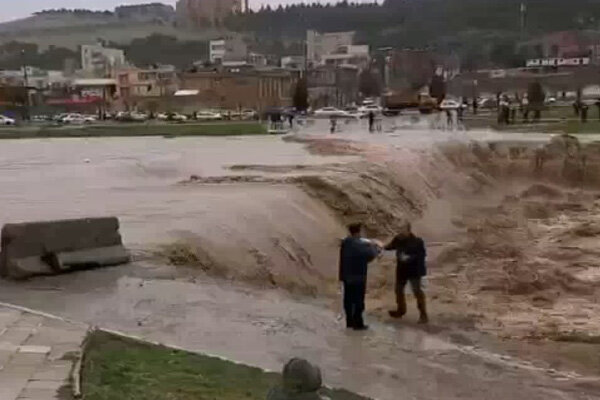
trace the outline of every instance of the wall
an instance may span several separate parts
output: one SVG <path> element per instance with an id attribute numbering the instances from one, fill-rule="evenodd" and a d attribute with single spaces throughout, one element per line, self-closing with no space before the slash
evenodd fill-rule
<path id="1" fill-rule="evenodd" d="M 295 82 L 295 78 L 292 74 L 285 72 L 257 72 L 253 71 L 236 73 L 224 72 L 203 72 L 181 74 L 181 88 L 200 90 L 196 100 L 206 108 L 218 108 L 234 110 L 241 108 L 251 108 L 257 110 L 264 110 L 270 107 L 289 106 L 292 101 L 292 92 Z"/>
<path id="2" fill-rule="evenodd" d="M 135 101 L 136 98 L 141 97 L 169 96 L 175 93 L 178 87 L 176 72 L 172 69 L 142 69 L 132 68 L 134 69 L 122 70 L 117 73 L 117 80 L 119 95 L 122 101 L 126 102 Z"/>
<path id="3" fill-rule="evenodd" d="M 115 73 L 117 68 L 125 65 L 125 56 L 123 50 L 106 48 L 100 45 L 83 45 L 81 48 L 81 53 L 82 69 L 86 72 L 91 74 L 95 77 L 106 77 Z"/>

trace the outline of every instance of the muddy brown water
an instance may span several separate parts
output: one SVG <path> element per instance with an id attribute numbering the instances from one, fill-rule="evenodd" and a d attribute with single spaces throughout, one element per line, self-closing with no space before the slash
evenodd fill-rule
<path id="1" fill-rule="evenodd" d="M 568 372 L 549 370 L 473 346 L 453 344 L 438 334 L 403 325 L 393 326 L 373 322 L 374 330 L 365 334 L 345 331 L 336 317 L 337 312 L 321 300 L 293 296 L 276 289 L 255 290 L 251 287 L 192 274 L 152 262 L 140 262 L 130 266 L 38 279 L 24 283 L 0 282 L 1 300 L 199 351 L 216 354 L 269 369 L 278 369 L 291 356 L 306 357 L 322 366 L 326 382 L 381 399 L 589 399 L 600 397 L 600 389 L 589 379 Z M 300 144 L 283 142 L 277 137 L 254 138 L 118 139 L 72 139 L 3 141 L 0 149 L 1 223 L 112 214 L 120 216 L 125 241 L 136 250 L 169 238 L 194 235 L 226 245 L 221 249 L 224 258 L 234 248 L 251 247 L 260 250 L 273 245 L 272 237 L 292 236 L 316 253 L 313 265 L 327 265 L 327 270 L 335 270 L 336 255 L 330 252 L 332 238 L 343 234 L 343 227 L 325 207 L 291 185 L 181 185 L 175 184 L 193 174 L 208 176 L 231 174 L 224 166 L 238 164 L 309 165 L 349 162 L 356 157 L 322 157 L 308 154 Z M 354 139 L 408 145 L 406 138 L 382 136 L 375 139 L 355 132 Z M 294 241 L 288 241 L 277 263 L 283 264 Z M 306 272 L 307 281 L 315 270 Z"/>

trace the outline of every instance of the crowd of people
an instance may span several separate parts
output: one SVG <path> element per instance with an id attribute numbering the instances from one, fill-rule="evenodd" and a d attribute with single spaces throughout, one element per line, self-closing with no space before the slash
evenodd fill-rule
<path id="1" fill-rule="evenodd" d="M 413 234 L 410 223 L 405 222 L 398 233 L 385 245 L 377 240 L 363 238 L 362 233 L 362 226 L 359 222 L 348 226 L 349 234 L 342 242 L 340 249 L 339 279 L 343 286 L 343 302 L 347 328 L 357 330 L 365 330 L 369 328 L 364 322 L 363 314 L 365 307 L 365 297 L 367 285 L 368 265 L 386 251 L 394 251 L 396 255 L 396 280 L 395 284 L 396 308 L 388 312 L 391 318 L 401 318 L 407 313 L 407 306 L 405 294 L 405 288 L 409 283 L 416 300 L 419 313 L 419 323 L 428 323 L 428 318 L 425 293 L 423 287 L 423 278 L 427 275 L 426 264 L 426 252 L 424 240 Z"/>

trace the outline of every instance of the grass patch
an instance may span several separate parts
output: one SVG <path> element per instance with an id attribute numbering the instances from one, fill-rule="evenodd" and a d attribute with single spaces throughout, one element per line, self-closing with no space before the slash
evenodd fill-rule
<path id="1" fill-rule="evenodd" d="M 281 380 L 278 373 L 267 373 L 257 368 L 240 365 L 214 358 L 153 345 L 113 335 L 100 331 L 94 331 L 88 338 L 83 362 L 82 379 L 82 391 L 86 400 L 239 400 L 264 400 L 270 388 Z M 324 389 L 322 394 L 334 400 L 368 400 L 363 397 L 341 390 L 332 390 Z"/>
<path id="2" fill-rule="evenodd" d="M 184 136 L 225 136 L 262 135 L 268 133 L 265 125 L 257 122 L 237 122 L 233 123 L 223 122 L 224 123 L 154 124 L 116 124 L 73 126 L 54 126 L 6 128 L 0 128 L 0 139 L 39 138 L 101 137 L 130 137 L 163 136 L 177 137 Z"/>

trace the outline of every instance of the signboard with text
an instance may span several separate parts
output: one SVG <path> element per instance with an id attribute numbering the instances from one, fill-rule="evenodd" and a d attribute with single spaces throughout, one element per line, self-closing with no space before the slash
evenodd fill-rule
<path id="1" fill-rule="evenodd" d="M 590 57 L 581 57 L 579 58 L 554 58 L 534 59 L 530 59 L 526 61 L 526 67 L 543 67 L 548 66 L 552 67 L 567 66 L 585 66 L 590 64 Z"/>

